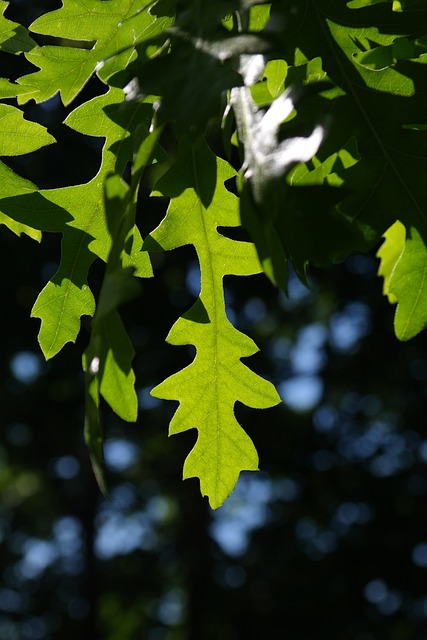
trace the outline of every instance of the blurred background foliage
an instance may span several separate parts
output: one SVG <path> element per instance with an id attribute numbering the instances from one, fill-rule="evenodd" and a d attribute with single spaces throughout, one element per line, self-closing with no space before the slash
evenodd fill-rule
<path id="1" fill-rule="evenodd" d="M 80 356 L 89 336 L 84 326 L 77 346 L 68 345 L 57 359 L 44 363 L 37 344 L 37 321 L 28 317 L 37 294 L 55 269 L 59 254 L 59 237 L 49 235 L 40 246 L 25 237 L 18 239 L 2 227 L 0 231 L 3 311 L 0 316 L 0 373 L 0 639 L 5 640 L 235 640 L 282 636 L 290 640 L 318 637 L 333 640 L 423 640 L 427 633 L 427 435 L 425 427 L 427 384 L 427 335 L 402 345 L 393 337 L 393 311 L 382 296 L 375 256 L 354 256 L 332 270 L 312 271 L 310 289 L 305 289 L 292 274 L 288 299 L 261 277 L 225 279 L 229 318 L 262 347 L 251 366 L 276 384 L 285 404 L 261 413 L 238 406 L 236 410 L 260 452 L 261 473 L 244 473 L 233 496 L 215 513 L 200 497 L 196 481 L 181 482 L 182 460 L 195 441 L 192 432 L 168 440 L 166 428 L 175 406 L 150 397 L 152 386 L 190 361 L 193 349 L 167 346 L 163 340 L 175 319 L 189 308 L 199 288 L 196 256 L 189 247 L 153 258 L 156 279 L 144 281 L 141 298 L 124 306 L 123 316 L 137 350 L 135 365 L 140 410 L 137 425 L 125 425 L 105 406 L 106 464 L 112 499 L 103 499 L 94 481 L 82 435 L 84 388 Z M 100 142 L 71 131 L 61 124 L 67 113 L 55 97 L 45 104 L 25 106 L 26 116 L 44 123 L 60 143 L 14 161 L 12 167 L 44 188 L 77 183 L 93 177 L 99 163 Z M 9 6 L 8 17 L 27 24 L 48 9 L 56 8 L 61 3 L 17 0 Z M 149 200 L 143 192 L 139 205 L 139 223 L 144 234 L 153 228 L 164 214 L 165 202 Z M 104 89 L 95 80 L 82 92 L 81 102 Z M 91 274 L 93 286 L 100 284 L 103 266 L 98 264 Z M 13 64 L 3 52 L 0 63 Z"/>

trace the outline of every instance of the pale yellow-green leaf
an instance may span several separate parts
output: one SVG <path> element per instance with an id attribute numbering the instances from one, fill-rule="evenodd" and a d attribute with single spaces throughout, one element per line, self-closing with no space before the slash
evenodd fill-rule
<path id="1" fill-rule="evenodd" d="M 83 234 L 75 233 L 76 247 L 73 242 L 63 241 L 60 267 L 52 279 L 47 284 L 39 295 L 33 307 L 31 315 L 42 320 L 39 335 L 39 342 L 44 355 L 48 360 L 57 354 L 67 342 L 74 342 L 80 329 L 80 318 L 84 315 L 92 316 L 95 310 L 95 300 L 86 280 L 88 269 L 93 258 L 87 250 L 87 240 Z"/>
<path id="2" fill-rule="evenodd" d="M 405 246 L 392 271 L 389 281 L 389 294 L 393 295 L 397 302 L 394 324 L 397 338 L 403 341 L 411 339 L 426 327 L 427 323 L 427 253 L 425 241 L 414 226 L 407 229 Z"/>
<path id="3" fill-rule="evenodd" d="M 195 247 L 201 267 L 201 289 L 199 298 L 193 306 L 172 328 L 167 339 L 172 345 L 193 344 L 196 348 L 196 357 L 190 365 L 171 376 L 152 391 L 158 397 L 179 401 L 179 406 L 170 425 L 171 435 L 193 428 L 198 429 L 198 438 L 184 465 L 184 478 L 199 477 L 202 495 L 207 495 L 212 508 L 218 508 L 232 491 L 242 470 L 257 470 L 258 458 L 253 442 L 237 422 L 234 412 L 235 402 L 241 402 L 253 408 L 268 408 L 281 401 L 272 384 L 261 378 L 241 362 L 241 358 L 250 356 L 258 350 L 255 343 L 231 325 L 226 314 L 223 289 L 223 277 L 228 274 L 249 275 L 260 272 L 261 268 L 253 243 L 234 241 L 218 233 L 218 226 L 238 226 L 240 222 L 237 198 L 226 189 L 225 181 L 233 176 L 234 172 L 226 162 L 214 156 L 204 142 L 200 141 L 193 146 L 182 142 L 176 162 L 157 184 L 157 192 L 172 197 L 167 215 L 160 225 L 145 241 L 144 247 L 150 250 L 166 250 L 192 243 Z"/>
<path id="4" fill-rule="evenodd" d="M 2 198 L 32 193 L 37 189 L 36 185 L 16 174 L 8 167 L 4 163 L 0 162 L 0 192 L 1 196 L 0 203 L 0 225 L 6 226 L 14 233 L 19 236 L 24 233 L 35 240 L 40 242 L 42 235 L 40 230 L 31 226 L 31 220 L 28 220 L 29 224 L 16 220 L 9 216 L 2 208 Z"/>
<path id="5" fill-rule="evenodd" d="M 403 252 L 405 247 L 406 231 L 404 226 L 400 221 L 396 221 L 383 235 L 384 241 L 377 252 L 377 257 L 380 258 L 380 265 L 378 271 L 378 275 L 384 277 L 383 290 L 383 294 L 387 296 L 390 303 L 395 304 L 397 300 L 394 294 L 390 293 L 390 280 L 393 272 Z"/>
<path id="6" fill-rule="evenodd" d="M 23 114 L 20 110 L 13 106 L 4 104 L 0 104 L 0 155 L 7 156 L 14 156 L 29 153 L 37 150 L 44 146 L 51 144 L 55 142 L 55 138 L 49 134 L 43 126 L 25 119 Z"/>
<path id="7" fill-rule="evenodd" d="M 3 8 L 0 17 L 0 51 L 12 54 L 18 54 L 30 50 L 37 45 L 34 40 L 29 36 L 27 29 L 23 26 L 6 18 L 4 14 L 10 3 L 2 1 Z"/>
<path id="8" fill-rule="evenodd" d="M 264 74 L 267 79 L 267 86 L 270 93 L 273 98 L 277 98 L 283 91 L 285 81 L 288 69 L 288 66 L 285 60 L 272 60 L 267 63 Z"/>
<path id="9" fill-rule="evenodd" d="M 104 82 L 116 71 L 121 71 L 135 55 L 133 45 L 156 34 L 171 22 L 171 18 L 167 16 L 156 16 L 142 6 L 140 0 L 64 0 L 62 7 L 44 14 L 30 25 L 31 32 L 75 41 L 74 46 L 65 46 L 48 45 L 37 47 L 27 54 L 28 59 L 40 69 L 17 80 L 23 89 L 18 99 L 21 104 L 31 99 L 40 102 L 48 99 L 59 91 L 65 105 L 69 104 L 81 90 L 95 71 Z"/>

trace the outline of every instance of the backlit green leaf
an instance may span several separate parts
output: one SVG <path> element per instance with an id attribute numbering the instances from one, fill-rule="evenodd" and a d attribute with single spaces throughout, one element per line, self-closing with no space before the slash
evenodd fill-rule
<path id="1" fill-rule="evenodd" d="M 277 98 L 284 89 L 284 84 L 287 73 L 288 67 L 287 63 L 283 60 L 272 60 L 267 63 L 264 74 L 267 79 L 267 86 L 270 93 L 273 98 Z"/>
<path id="2" fill-rule="evenodd" d="M 86 375 L 86 403 L 85 438 L 91 452 L 92 465 L 101 488 L 105 491 L 105 481 L 103 473 L 103 452 L 101 420 L 99 413 L 99 395 L 101 394 L 115 412 L 125 420 L 133 421 L 137 419 L 138 402 L 135 387 L 135 377 L 132 367 L 132 362 L 135 352 L 118 313 L 119 306 L 139 294 L 139 289 L 134 276 L 152 276 L 151 268 L 147 253 L 141 251 L 142 241 L 135 227 L 136 200 L 142 174 L 158 152 L 157 144 L 161 129 L 146 132 L 135 154 L 130 187 L 125 184 L 118 174 L 110 174 L 105 181 L 104 198 L 107 222 L 111 235 L 114 239 L 110 249 L 106 271 L 101 288 L 96 313 L 92 322 L 90 343 L 84 354 L 83 362 Z"/>
<path id="3" fill-rule="evenodd" d="M 3 8 L 0 17 L 0 51 L 3 51 L 7 53 L 16 54 L 29 51 L 36 46 L 35 42 L 29 35 L 27 29 L 23 26 L 7 19 L 4 14 L 10 3 L 2 1 Z"/>
<path id="4" fill-rule="evenodd" d="M 342 259 L 353 252 L 363 252 L 371 248 L 398 218 L 407 229 L 415 228 L 421 238 L 427 238 L 427 191 L 417 175 L 427 172 L 427 93 L 418 89 L 427 83 L 427 60 L 423 25 L 427 13 L 396 11 L 396 4 L 380 3 L 375 8 L 363 10 L 373 2 L 343 4 L 328 0 L 299 2 L 298 11 L 289 10 L 283 36 L 284 58 L 288 66 L 285 86 L 301 81 L 309 86 L 314 77 L 308 68 L 315 63 L 322 70 L 324 83 L 318 92 L 308 91 L 296 101 L 296 116 L 281 127 L 278 142 L 286 140 L 323 118 L 327 128 L 327 137 L 312 160 L 289 170 L 286 183 L 294 189 L 285 192 L 274 208 L 268 199 L 266 218 L 279 239 L 284 254 L 291 258 L 298 273 L 304 279 L 306 264 L 325 264 Z M 421 246 L 417 246 L 412 233 L 412 240 L 407 242 L 405 264 L 413 249 L 419 266 Z M 272 243 L 264 256 L 264 264 L 274 261 L 275 249 Z M 404 303 L 399 311 L 399 319 L 410 307 Z M 407 2 L 404 9 L 415 8 L 415 3 Z M 283 278 L 287 266 L 282 258 Z M 281 262 L 276 251 L 276 266 Z M 408 326 L 422 325 L 411 321 Z M 408 336 L 412 330 L 402 332 Z"/>
<path id="5" fill-rule="evenodd" d="M 143 246 L 149 250 L 168 250 L 191 243 L 195 246 L 201 269 L 201 289 L 199 298 L 190 310 L 175 323 L 166 340 L 174 345 L 193 344 L 197 347 L 194 361 L 183 370 L 173 375 L 153 390 L 153 395 L 167 399 L 178 400 L 180 404 L 170 425 L 171 435 L 193 428 L 198 429 L 198 439 L 184 466 L 184 478 L 199 477 L 202 495 L 207 495 L 213 508 L 219 507 L 233 489 L 242 470 L 254 470 L 258 468 L 258 456 L 251 440 L 237 422 L 234 413 L 234 405 L 238 401 L 255 408 L 265 408 L 277 404 L 280 400 L 273 386 L 255 374 L 241 362 L 241 358 L 254 354 L 258 349 L 252 340 L 235 329 L 228 320 L 224 304 L 223 277 L 228 274 L 249 275 L 259 272 L 260 268 L 252 243 L 234 241 L 221 235 L 217 230 L 217 226 L 236 226 L 240 223 L 237 199 L 225 187 L 224 182 L 235 174 L 230 167 L 212 154 L 204 142 L 200 141 L 193 146 L 182 143 L 176 163 L 157 185 L 158 192 L 172 198 L 167 215 L 158 228 L 149 235 Z"/>
<path id="6" fill-rule="evenodd" d="M 398 259 L 392 272 L 389 281 L 388 290 L 397 302 L 397 307 L 395 315 L 395 328 L 396 336 L 401 340 L 405 341 L 417 335 L 427 324 L 427 253 L 425 243 L 415 227 L 411 227 L 407 232 L 405 247 Z"/>
<path id="7" fill-rule="evenodd" d="M 371 6 L 377 4 L 382 4 L 386 3 L 389 4 L 394 12 L 400 12 L 408 10 L 420 10 L 420 11 L 425 9 L 425 4 L 424 0 L 350 0 L 347 4 L 348 7 L 352 9 L 357 9 L 366 7 Z"/>
<path id="8" fill-rule="evenodd" d="M 112 73 L 123 68 L 134 55 L 132 45 L 152 36 L 172 21 L 166 15 L 159 18 L 148 9 L 142 10 L 140 0 L 65 0 L 61 8 L 43 15 L 31 24 L 30 28 L 32 32 L 76 41 L 77 46 L 58 46 L 46 45 L 33 50 L 27 56 L 32 63 L 39 67 L 39 71 L 23 76 L 18 80 L 23 90 L 18 99 L 22 103 L 32 99 L 38 102 L 48 99 L 59 91 L 64 104 L 69 104 L 97 69 L 101 79 L 106 80 Z M 112 55 L 127 47 L 125 52 L 116 56 Z M 110 56 L 114 56 L 100 66 L 99 63 Z"/>
<path id="9" fill-rule="evenodd" d="M 390 280 L 404 250 L 405 246 L 406 233 L 405 228 L 400 221 L 396 221 L 383 235 L 384 241 L 377 253 L 377 257 L 380 258 L 380 266 L 377 273 L 384 278 L 383 291 L 384 295 L 387 295 L 389 302 L 395 304 L 397 300 L 394 294 L 390 293 Z"/>
<path id="10" fill-rule="evenodd" d="M 427 192 L 423 178 L 427 171 L 427 6 L 423 0 L 305 0 L 267 3 L 262 0 L 216 0 L 210 3 L 181 0 L 63 0 L 61 7 L 43 14 L 27 28 L 8 20 L 8 3 L 3 1 L 0 22 L 0 51 L 5 63 L 0 80 L 0 152 L 6 163 L 29 172 L 42 154 L 50 167 L 49 149 L 38 152 L 55 141 L 51 133 L 60 130 L 56 102 L 36 107 L 58 93 L 66 106 L 80 93 L 78 108 L 68 108 L 65 124 L 81 135 L 103 139 L 97 172 L 85 183 L 42 190 L 0 162 L 0 225 L 40 240 L 42 232 L 62 234 L 60 267 L 39 295 L 31 314 L 41 320 L 39 341 L 46 358 L 54 357 L 67 342 L 75 342 L 84 315 L 89 335 L 83 361 L 86 378 L 85 436 L 97 479 L 105 494 L 101 395 L 120 418 L 136 421 L 138 406 L 133 368 L 134 350 L 119 312 L 122 305 L 142 293 L 138 279 L 152 275 L 149 253 L 193 245 L 200 265 L 201 287 L 194 305 L 171 327 L 168 343 L 196 347 L 194 361 L 153 388 L 154 395 L 179 402 L 170 426 L 170 434 L 197 429 L 197 442 L 184 463 L 184 478 L 196 477 L 214 509 L 231 493 L 241 471 L 258 469 L 258 455 L 250 438 L 235 418 L 236 401 L 254 408 L 268 408 L 280 401 L 273 385 L 250 370 L 242 360 L 258 351 L 254 342 L 229 323 L 224 297 L 224 277 L 264 273 L 286 291 L 289 263 L 304 282 L 310 265 L 322 266 L 371 249 L 385 236 L 378 253 L 385 294 L 396 304 L 395 327 L 398 338 L 407 341 L 427 325 Z M 146 229 L 145 206 L 150 195 L 169 199 L 164 220 L 144 241 L 136 224 L 136 213 Z M 96 299 L 89 285 L 91 264 L 99 259 L 106 263 Z M 240 226 L 243 222 L 254 243 L 232 240 L 222 228 Z M 222 159 L 223 151 L 235 166 L 242 166 L 239 175 Z M 223 148 L 218 138 L 218 124 L 223 115 Z M 143 172 L 161 159 L 164 164 Z"/>
<path id="11" fill-rule="evenodd" d="M 137 114 L 143 114 L 146 106 L 135 103 L 120 111 L 125 96 L 121 90 L 111 89 L 108 93 L 93 99 L 74 111 L 66 122 L 78 130 L 106 137 L 100 170 L 92 180 L 85 184 L 24 194 L 19 198 L 5 198 L 0 201 L 0 209 L 17 222 L 42 230 L 63 233 L 61 262 L 58 271 L 42 291 L 33 308 L 32 315 L 42 320 L 39 339 L 42 350 L 47 358 L 53 357 L 69 341 L 74 342 L 79 331 L 81 315 L 92 315 L 95 309 L 93 297 L 87 284 L 88 270 L 96 257 L 107 260 L 112 243 L 112 237 L 108 227 L 104 204 L 104 181 L 107 175 L 116 169 L 121 170 L 132 156 L 132 147 L 128 140 L 138 123 Z M 126 255 L 126 266 L 136 266 L 139 275 L 151 275 L 148 253 L 138 250 L 138 238 L 139 232 L 135 231 L 136 237 L 133 255 Z"/>
<path id="12" fill-rule="evenodd" d="M 8 167 L 0 161 L 0 174 L 1 194 L 3 198 L 25 194 L 33 193 L 37 189 L 36 185 L 16 174 Z M 14 233 L 19 236 L 23 233 L 38 241 L 41 241 L 41 231 L 32 226 L 16 220 L 9 216 L 2 208 L 2 201 L 0 198 L 0 225 L 6 226 Z"/>
<path id="13" fill-rule="evenodd" d="M 94 256 L 87 249 L 87 238 L 82 234 L 75 234 L 75 244 L 71 242 L 68 234 L 62 244 L 61 261 L 59 269 L 42 291 L 33 307 L 31 315 L 42 320 L 39 335 L 39 342 L 46 359 L 50 359 L 60 351 L 67 342 L 74 342 L 80 329 L 80 319 L 82 315 L 93 315 L 95 308 L 95 301 L 92 293 L 87 283 L 87 273 Z"/>
<path id="14" fill-rule="evenodd" d="M 46 145 L 54 143 L 55 139 L 47 132 L 45 128 L 38 124 L 25 119 L 23 113 L 18 109 L 12 106 L 4 104 L 0 104 L 0 127 L 1 131 L 0 142 L 0 155 L 7 156 L 13 156 L 28 153 L 36 150 Z"/>

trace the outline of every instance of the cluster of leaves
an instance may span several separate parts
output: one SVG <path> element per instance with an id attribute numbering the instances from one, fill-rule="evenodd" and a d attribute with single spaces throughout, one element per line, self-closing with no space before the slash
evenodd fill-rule
<path id="1" fill-rule="evenodd" d="M 82 360 L 86 375 L 86 437 L 97 476 L 102 487 L 102 432 L 99 415 L 100 395 L 123 420 L 134 421 L 138 417 L 132 360 L 135 352 L 119 315 L 119 306 L 139 293 L 137 279 L 153 276 L 149 254 L 193 244 L 200 264 L 201 288 L 195 304 L 174 324 L 166 340 L 172 344 L 196 346 L 194 362 L 154 388 L 154 396 L 179 402 L 169 433 L 198 428 L 198 438 L 184 465 L 184 477 L 200 477 L 201 489 L 215 509 L 229 496 L 241 471 L 258 469 L 255 446 L 233 415 L 237 400 L 252 408 L 269 408 L 281 400 L 271 383 L 252 372 L 240 359 L 256 353 L 256 344 L 230 324 L 224 305 L 223 276 L 244 276 L 261 272 L 286 291 L 289 261 L 304 282 L 309 264 L 323 266 L 343 259 L 352 252 L 367 252 L 386 234 L 379 253 L 385 292 L 396 305 L 396 335 L 405 341 L 418 333 L 427 324 L 427 195 L 422 176 L 426 155 L 427 12 L 420 1 L 352 0 L 346 4 L 328 0 L 277 0 L 269 4 L 259 0 L 156 0 L 63 0 L 63 6 L 39 17 L 27 29 L 9 19 L 5 0 L 0 21 L 0 51 L 13 56 L 24 56 L 35 69 L 16 80 L 0 78 L 0 114 L 2 122 L 0 177 L 0 223 L 40 241 L 42 232 L 62 233 L 60 266 L 38 297 L 31 314 L 41 320 L 39 342 L 46 359 L 55 356 L 67 342 L 75 342 L 83 315 L 92 316 L 90 341 Z M 100 171 L 87 183 L 44 190 L 10 170 L 6 157 L 31 153 L 56 141 L 43 126 L 26 118 L 26 104 L 44 102 L 59 94 L 64 105 L 70 104 L 94 74 L 105 86 L 105 92 L 73 109 L 64 124 L 82 134 L 104 138 Z M 151 196 L 170 200 L 165 219 L 143 240 L 136 221 L 138 190 L 146 168 L 158 164 Z M 97 303 L 88 283 L 89 268 L 97 258 L 107 263 Z M 254 243 L 230 239 L 223 228 L 245 225 Z M 223 151 L 218 155 L 211 148 L 213 122 L 221 125 Z M 242 154 L 240 173 L 233 164 L 236 145 Z M 127 164 L 132 163 L 131 178 L 123 178 Z M 229 187 L 234 180 L 238 195 Z"/>

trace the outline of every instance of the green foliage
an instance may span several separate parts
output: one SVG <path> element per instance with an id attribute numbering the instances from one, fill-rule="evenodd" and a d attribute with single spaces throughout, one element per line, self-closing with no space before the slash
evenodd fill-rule
<path id="1" fill-rule="evenodd" d="M 9 20 L 7 2 L 0 20 L 0 48 L 4 55 L 24 57 L 35 69 L 18 78 L 0 78 L 1 155 L 6 158 L 31 153 L 56 141 L 43 125 L 31 120 L 28 103 L 46 101 L 58 94 L 67 107 L 95 75 L 106 91 L 72 109 L 64 124 L 83 135 L 104 138 L 100 168 L 89 182 L 44 190 L 0 163 L 0 224 L 40 241 L 42 232 L 62 234 L 60 265 L 35 302 L 31 315 L 41 320 L 39 342 L 46 359 L 54 356 L 79 334 L 82 316 L 91 316 L 91 336 L 82 361 L 87 380 L 85 434 L 97 477 L 104 490 L 100 395 L 123 420 L 137 420 L 137 400 L 132 362 L 135 352 L 118 311 L 121 305 L 140 293 L 137 279 L 153 276 L 149 254 L 193 244 L 200 264 L 201 288 L 197 301 L 173 326 L 166 341 L 175 345 L 191 344 L 197 348 L 193 362 L 161 383 L 152 392 L 159 397 L 180 402 L 170 426 L 170 434 L 197 428 L 198 438 L 184 465 L 184 477 L 196 477 L 214 509 L 231 493 L 241 471 L 258 469 L 256 448 L 233 414 L 236 401 L 257 409 L 271 407 L 280 400 L 272 384 L 251 371 L 240 359 L 256 353 L 256 344 L 229 323 L 224 299 L 223 278 L 228 275 L 247 276 L 264 271 L 268 278 L 286 291 L 289 263 L 304 282 L 309 265 L 323 266 L 342 260 L 352 253 L 369 251 L 386 235 L 379 253 L 385 293 L 396 306 L 395 330 L 399 340 L 412 338 L 427 325 L 426 248 L 427 233 L 426 146 L 427 124 L 427 11 L 421 1 L 352 0 L 346 4 L 330 0 L 212 2 L 160 0 L 142 4 L 137 0 L 63 0 L 63 6 L 36 19 L 28 28 Z M 151 196 L 169 199 L 167 215 L 144 240 L 136 223 L 139 186 L 147 168 L 156 181 Z M 105 275 L 96 301 L 87 279 L 92 265 L 97 258 L 105 263 Z M 232 240 L 222 228 L 245 226 L 254 243 Z M 237 176 L 232 147 L 237 144 L 243 161 Z M 123 178 L 128 163 L 133 164 L 129 185 Z M 223 151 L 218 150 L 221 123 Z"/>
<path id="2" fill-rule="evenodd" d="M 253 408 L 266 408 L 278 403 L 280 399 L 271 384 L 254 374 L 239 359 L 256 353 L 257 348 L 251 339 L 238 331 L 232 326 L 226 316 L 222 280 L 228 274 L 243 276 L 259 273 L 260 267 L 254 247 L 251 243 L 231 240 L 218 232 L 218 227 L 240 226 L 238 199 L 225 188 L 225 181 L 235 174 L 227 164 L 212 153 L 204 141 L 199 140 L 193 144 L 183 141 L 174 164 L 156 186 L 159 193 L 171 199 L 167 215 L 158 228 L 149 235 L 144 244 L 148 250 L 169 250 L 190 243 L 196 248 L 201 272 L 201 289 L 199 297 L 191 309 L 174 324 L 166 340 L 174 345 L 195 344 L 197 353 L 192 364 L 169 378 L 153 390 L 153 394 L 164 399 L 179 400 L 180 405 L 170 425 L 170 433 L 177 433 L 196 427 L 199 431 L 199 437 L 184 466 L 184 478 L 200 477 L 202 495 L 208 495 L 212 508 L 220 506 L 234 488 L 241 470 L 257 470 L 258 457 L 253 443 L 236 421 L 233 410 L 235 402 L 239 401 Z"/>
<path id="3" fill-rule="evenodd" d="M 424 242 L 415 227 L 410 229 L 406 238 L 405 229 L 398 220 L 385 234 L 386 241 L 377 254 L 382 258 L 379 274 L 384 276 L 384 291 L 387 295 L 390 302 L 397 303 L 397 308 L 395 316 L 395 330 L 397 337 L 401 340 L 407 340 L 414 337 L 424 328 L 427 311 L 427 289 L 427 259 Z"/>
<path id="4" fill-rule="evenodd" d="M 383 293 L 387 296 L 390 303 L 396 303 L 397 299 L 390 290 L 390 284 L 393 273 L 405 247 L 406 233 L 405 228 L 400 221 L 396 221 L 384 234 L 384 241 L 377 253 L 377 257 L 381 259 L 380 265 L 377 273 L 384 278 Z"/>

